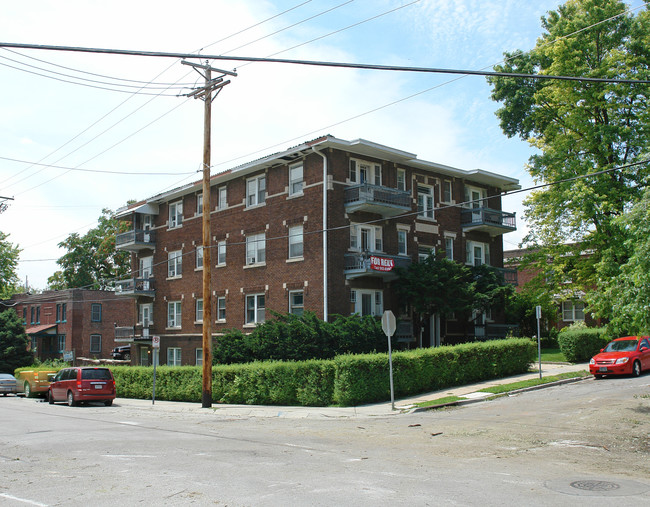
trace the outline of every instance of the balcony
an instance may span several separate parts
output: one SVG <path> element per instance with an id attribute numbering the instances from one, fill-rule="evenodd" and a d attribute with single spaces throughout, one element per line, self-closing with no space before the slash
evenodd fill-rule
<path id="1" fill-rule="evenodd" d="M 504 268 L 496 268 L 499 273 L 503 276 L 505 283 L 517 286 L 518 284 L 518 273 L 516 269 Z"/>
<path id="2" fill-rule="evenodd" d="M 398 277 L 397 268 L 407 268 L 411 263 L 411 259 L 407 257 L 392 256 L 383 254 L 363 253 L 348 253 L 344 255 L 345 264 L 344 271 L 347 279 L 353 279 L 365 276 L 370 276 L 379 277 L 387 281 L 393 280 Z"/>
<path id="3" fill-rule="evenodd" d="M 137 326 L 115 327 L 115 334 L 114 339 L 116 343 L 122 343 L 126 342 L 129 343 L 136 341 L 147 340 L 151 340 L 150 332 L 150 328 L 139 325 Z"/>
<path id="4" fill-rule="evenodd" d="M 493 236 L 499 235 L 516 230 L 516 224 L 515 213 L 489 209 L 490 208 L 474 208 L 461 211 L 461 225 L 464 231 L 474 231 L 486 232 Z"/>
<path id="5" fill-rule="evenodd" d="M 351 213 L 357 211 L 365 211 L 379 214 L 385 217 L 397 216 L 406 212 L 411 211 L 411 195 L 409 191 L 404 191 L 382 186 L 378 186 L 365 183 L 345 188 L 344 203 L 346 212 Z"/>
<path id="6" fill-rule="evenodd" d="M 115 282 L 116 296 L 140 297 L 140 296 L 153 298 L 155 295 L 155 281 L 151 278 L 146 279 L 138 278 L 133 278 Z"/>
<path id="7" fill-rule="evenodd" d="M 132 230 L 116 235 L 116 250 L 124 250 L 132 252 L 138 252 L 144 249 L 152 249 L 155 245 L 155 231 L 151 230 Z"/>

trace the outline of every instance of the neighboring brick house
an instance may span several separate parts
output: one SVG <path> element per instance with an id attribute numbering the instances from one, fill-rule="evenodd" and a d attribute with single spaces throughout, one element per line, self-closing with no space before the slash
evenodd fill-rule
<path id="1" fill-rule="evenodd" d="M 583 291 L 573 291 L 568 294 L 560 294 L 556 295 L 557 305 L 557 314 L 554 319 L 548 319 L 549 325 L 559 330 L 576 322 L 583 321 L 589 326 L 599 326 L 601 323 L 599 319 L 595 319 L 586 311 L 585 294 Z M 503 254 L 504 264 L 510 268 L 517 270 L 517 284 L 516 288 L 517 292 L 521 292 L 525 286 L 537 277 L 540 272 L 538 269 L 521 267 L 521 262 L 523 258 L 529 250 L 523 249 L 505 250 Z"/>
<path id="2" fill-rule="evenodd" d="M 75 358 L 109 359 L 115 344 L 115 328 L 126 325 L 133 321 L 135 302 L 122 298 L 117 298 L 113 291 L 77 289 L 46 291 L 36 294 L 17 294 L 5 304 L 14 308 L 19 317 L 23 319 L 30 342 L 30 347 L 35 353 L 35 357 L 41 360 L 64 358 L 64 353 L 70 353 Z"/>
<path id="3" fill-rule="evenodd" d="M 230 327 L 249 331 L 266 318 L 266 310 L 299 314 L 308 309 L 324 320 L 334 314 L 380 314 L 390 308 L 400 320 L 398 334 L 405 346 L 433 346 L 463 332 L 461 323 L 433 318 L 421 336 L 413 337 L 409 314 L 404 314 L 391 286 L 398 266 L 406 266 L 437 249 L 459 262 L 474 264 L 486 263 L 502 268 L 502 234 L 516 229 L 515 214 L 501 211 L 501 191 L 520 188 L 517 180 L 481 170 L 467 171 L 418 159 L 413 154 L 364 140 L 349 141 L 327 136 L 211 176 L 212 295 L 215 337 Z M 202 187 L 200 181 L 152 197 L 117 211 L 117 218 L 131 222 L 133 229 L 116 237 L 116 248 L 132 252 L 133 278 L 117 283 L 117 294 L 137 301 L 137 318 L 133 326 L 117 330 L 119 341 L 133 342 L 132 360 L 140 365 L 150 363 L 152 335 L 161 336 L 161 362 L 169 364 L 202 364 L 202 285 Z"/>

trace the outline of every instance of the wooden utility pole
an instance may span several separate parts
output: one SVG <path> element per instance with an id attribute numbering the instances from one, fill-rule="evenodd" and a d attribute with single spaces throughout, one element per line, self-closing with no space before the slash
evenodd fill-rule
<path id="1" fill-rule="evenodd" d="M 187 95 L 196 98 L 201 98 L 204 102 L 204 135 L 202 192 L 203 204 L 202 235 L 203 263 L 203 321 L 202 340 L 203 360 L 202 383 L 202 408 L 210 408 L 212 404 L 212 303 L 211 280 L 211 227 L 210 214 L 211 210 L 210 199 L 211 133 L 211 104 L 223 87 L 231 82 L 222 80 L 225 73 L 236 77 L 237 73 L 212 68 L 208 63 L 201 65 L 183 61 L 183 64 L 192 66 L 195 70 L 200 69 L 204 70 L 205 86 Z M 222 74 L 217 78 L 212 80 L 212 70 Z"/>

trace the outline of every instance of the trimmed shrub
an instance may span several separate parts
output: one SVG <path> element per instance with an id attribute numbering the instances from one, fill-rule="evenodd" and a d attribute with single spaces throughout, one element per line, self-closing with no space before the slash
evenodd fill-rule
<path id="1" fill-rule="evenodd" d="M 558 337 L 558 341 L 561 351 L 568 361 L 575 363 L 588 361 L 602 348 L 607 344 L 609 340 L 605 335 L 605 328 L 588 328 L 585 326 L 570 326 L 561 330 Z"/>

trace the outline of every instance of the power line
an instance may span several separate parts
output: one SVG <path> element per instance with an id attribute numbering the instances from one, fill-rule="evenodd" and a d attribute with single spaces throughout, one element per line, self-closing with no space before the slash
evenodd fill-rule
<path id="1" fill-rule="evenodd" d="M 12 47 L 26 49 L 33 49 L 119 55 L 128 56 L 156 57 L 171 58 L 236 61 L 287 64 L 368 70 L 427 73 L 470 75 L 488 77 L 504 77 L 546 80 L 558 80 L 621 84 L 650 84 L 650 80 L 642 80 L 607 78 L 538 74 L 508 73 L 478 70 L 469 70 L 421 67 L 351 63 L 347 62 L 334 62 L 263 57 L 253 57 L 214 55 L 200 55 L 192 54 L 112 49 L 46 45 L 25 44 L 0 42 L 0 47 Z"/>

